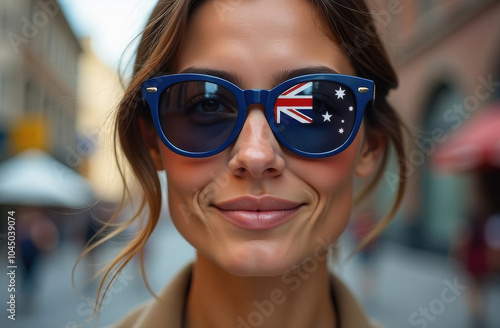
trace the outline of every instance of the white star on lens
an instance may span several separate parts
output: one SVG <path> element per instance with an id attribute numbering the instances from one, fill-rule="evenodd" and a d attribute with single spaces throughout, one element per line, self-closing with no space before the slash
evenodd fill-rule
<path id="1" fill-rule="evenodd" d="M 341 120 L 342 125 L 344 122 L 345 124 L 345 120 Z"/>
<path id="2" fill-rule="evenodd" d="M 345 94 L 345 90 L 343 90 L 340 86 L 338 90 L 336 90 L 336 93 L 337 99 L 344 99 Z"/>
<path id="3" fill-rule="evenodd" d="M 349 111 L 353 111 L 354 110 L 353 106 L 350 106 L 349 109 Z"/>
<path id="4" fill-rule="evenodd" d="M 331 122 L 330 118 L 333 116 L 329 114 L 327 110 L 326 114 L 322 115 L 324 119 L 324 122 L 328 121 Z"/>
<path id="5" fill-rule="evenodd" d="M 338 134 L 343 134 L 344 133 L 344 129 L 342 128 L 340 128 L 338 132 L 340 133 Z"/>

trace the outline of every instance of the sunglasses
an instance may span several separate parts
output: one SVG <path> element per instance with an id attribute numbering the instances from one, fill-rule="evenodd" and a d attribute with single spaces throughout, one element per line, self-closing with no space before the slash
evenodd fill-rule
<path id="1" fill-rule="evenodd" d="M 142 96 L 149 105 L 156 130 L 163 143 L 175 153 L 189 157 L 206 157 L 214 155 L 224 150 L 236 140 L 245 123 L 248 107 L 253 104 L 263 105 L 268 123 L 278 141 L 289 150 L 299 155 L 310 158 L 322 158 L 340 153 L 352 143 L 360 127 L 365 108 L 374 98 L 374 82 L 363 78 L 334 74 L 313 74 L 296 77 L 281 83 L 270 90 L 244 90 L 229 81 L 209 75 L 187 73 L 162 76 L 149 79 L 142 83 Z"/>

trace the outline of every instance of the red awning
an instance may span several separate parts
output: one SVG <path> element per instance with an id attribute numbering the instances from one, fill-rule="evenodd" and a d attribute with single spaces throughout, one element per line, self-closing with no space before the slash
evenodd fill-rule
<path id="1" fill-rule="evenodd" d="M 476 114 L 454 133 L 450 137 L 445 143 L 440 146 L 432 157 L 432 164 L 439 170 L 445 172 L 453 173 L 484 169 L 489 168 L 496 168 L 500 169 L 500 103 L 496 103 L 495 105 Z"/>

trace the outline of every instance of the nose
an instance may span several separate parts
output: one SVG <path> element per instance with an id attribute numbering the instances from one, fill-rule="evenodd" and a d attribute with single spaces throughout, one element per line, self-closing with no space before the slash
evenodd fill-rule
<path id="1" fill-rule="evenodd" d="M 273 134 L 267 121 L 263 110 L 258 108 L 263 106 L 254 105 L 249 108 L 247 117 L 243 127 L 231 151 L 231 158 L 229 162 L 229 169 L 237 176 L 241 177 L 264 178 L 271 178 L 281 175 L 286 165 L 280 146 Z"/>

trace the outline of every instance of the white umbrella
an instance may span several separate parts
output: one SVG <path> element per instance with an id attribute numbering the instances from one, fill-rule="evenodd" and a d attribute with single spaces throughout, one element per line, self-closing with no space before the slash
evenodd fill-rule
<path id="1" fill-rule="evenodd" d="M 53 206 L 75 208 L 85 207 L 91 205 L 94 200 L 94 194 L 87 180 L 69 168 L 65 166 L 41 150 L 34 149 L 25 151 L 18 155 L 4 162 L 0 166 L 0 203 L 5 204 L 12 204 L 42 206 Z"/>

